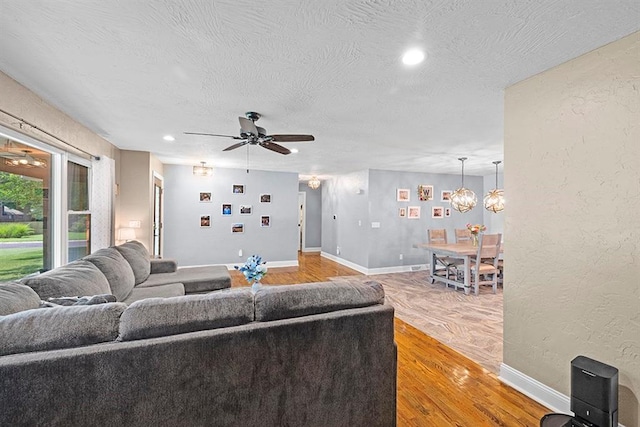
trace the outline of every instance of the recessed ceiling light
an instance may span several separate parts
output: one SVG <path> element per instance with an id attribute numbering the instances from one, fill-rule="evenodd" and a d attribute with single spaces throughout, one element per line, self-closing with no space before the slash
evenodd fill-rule
<path id="1" fill-rule="evenodd" d="M 170 141 L 169 142 L 175 141 L 175 138 L 171 135 L 166 135 L 162 138 L 166 141 Z"/>
<path id="2" fill-rule="evenodd" d="M 402 58 L 403 63 L 406 65 L 415 65 L 420 63 L 424 60 L 425 56 L 423 52 L 421 50 L 417 49 L 413 49 L 406 51 Z"/>
<path id="3" fill-rule="evenodd" d="M 292 148 L 291 150 L 290 148 L 291 153 L 297 153 L 300 151 L 296 148 Z"/>

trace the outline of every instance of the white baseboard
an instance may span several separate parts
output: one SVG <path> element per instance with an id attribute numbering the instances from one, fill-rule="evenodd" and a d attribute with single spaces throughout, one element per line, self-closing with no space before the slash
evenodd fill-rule
<path id="1" fill-rule="evenodd" d="M 567 396 L 507 365 L 502 363 L 500 367 L 500 373 L 498 378 L 504 383 L 510 386 L 548 408 L 553 412 L 573 414 L 570 409 L 570 398 Z M 624 425 L 618 423 L 618 427 L 624 427 Z"/>
<path id="2" fill-rule="evenodd" d="M 500 369 L 499 379 L 504 383 L 510 386 L 550 409 L 553 412 L 566 413 L 570 413 L 570 401 L 569 397 L 559 392 L 507 365 L 502 362 Z"/>
<path id="3" fill-rule="evenodd" d="M 321 247 L 306 247 L 302 249 L 302 252 L 306 253 L 307 252 L 321 252 Z"/>
<path id="4" fill-rule="evenodd" d="M 266 266 L 268 268 L 285 267 L 295 267 L 299 266 L 298 260 L 273 261 L 267 261 Z M 243 265 L 246 260 L 243 260 L 242 262 L 227 264 L 223 264 L 230 270 L 234 270 L 236 265 L 239 266 Z"/>
<path id="5" fill-rule="evenodd" d="M 321 256 L 357 271 L 366 275 L 372 275 L 414 271 L 427 269 L 428 265 L 409 265 L 375 268 L 367 268 L 359 265 L 352 262 L 331 254 L 325 252 L 321 252 Z"/>

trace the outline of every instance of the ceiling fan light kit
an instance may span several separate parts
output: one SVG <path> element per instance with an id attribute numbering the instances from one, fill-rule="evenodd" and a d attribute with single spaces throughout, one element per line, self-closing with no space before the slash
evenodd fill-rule
<path id="1" fill-rule="evenodd" d="M 193 166 L 193 175 L 200 176 L 204 177 L 213 175 L 213 169 L 212 167 L 208 167 L 206 166 L 206 162 L 202 161 L 200 166 Z"/>
<path id="2" fill-rule="evenodd" d="M 504 190 L 498 188 L 498 166 L 502 161 L 494 161 L 493 164 L 495 164 L 496 170 L 496 183 L 495 188 L 486 194 L 484 198 L 484 205 L 485 209 L 494 213 L 498 213 L 504 209 Z"/>
<path id="3" fill-rule="evenodd" d="M 462 213 L 468 212 L 476 206 L 477 202 L 477 197 L 473 191 L 464 187 L 464 161 L 468 159 L 466 157 L 458 158 L 462 163 L 462 182 L 461 187 L 457 189 L 452 193 L 451 198 L 451 204 L 452 208 Z"/>

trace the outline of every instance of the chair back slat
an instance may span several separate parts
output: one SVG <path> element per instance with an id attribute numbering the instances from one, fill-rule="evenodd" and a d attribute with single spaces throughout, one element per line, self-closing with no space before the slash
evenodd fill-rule
<path id="1" fill-rule="evenodd" d="M 462 243 L 467 242 L 471 240 L 471 234 L 469 230 L 465 228 L 466 229 L 455 229 L 455 235 L 456 243 Z"/>
<path id="2" fill-rule="evenodd" d="M 477 258 L 478 259 L 492 258 L 492 261 L 497 260 L 500 252 L 501 238 L 502 235 L 500 233 L 496 234 L 479 234 L 479 240 Z"/>
<path id="3" fill-rule="evenodd" d="M 428 243 L 431 244 L 444 244 L 448 243 L 447 238 L 446 229 L 428 229 L 427 231 L 427 235 Z"/>

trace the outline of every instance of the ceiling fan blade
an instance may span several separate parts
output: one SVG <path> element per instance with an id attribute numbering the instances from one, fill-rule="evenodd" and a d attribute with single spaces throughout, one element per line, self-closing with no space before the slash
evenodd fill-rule
<path id="1" fill-rule="evenodd" d="M 219 134 L 206 133 L 188 132 L 184 132 L 184 134 L 193 135 L 212 136 L 221 137 L 225 137 L 239 140 L 243 139 L 245 139 L 238 136 L 223 135 Z"/>
<path id="2" fill-rule="evenodd" d="M 230 151 L 243 146 L 247 144 L 249 142 L 245 140 L 245 141 L 240 142 L 232 145 L 222 150 L 223 151 Z"/>
<path id="3" fill-rule="evenodd" d="M 278 144 L 271 142 L 265 141 L 258 144 L 262 147 L 280 154 L 287 155 L 291 153 L 291 151 L 285 147 L 282 146 Z"/>
<path id="4" fill-rule="evenodd" d="M 313 141 L 315 140 L 314 136 L 310 135 L 303 135 L 287 134 L 281 135 L 269 135 L 271 140 L 279 142 L 298 142 Z"/>
<path id="5" fill-rule="evenodd" d="M 242 133 L 246 133 L 257 136 L 259 135 L 258 129 L 253 121 L 247 118 L 243 117 L 239 117 L 239 119 L 241 130 Z"/>

